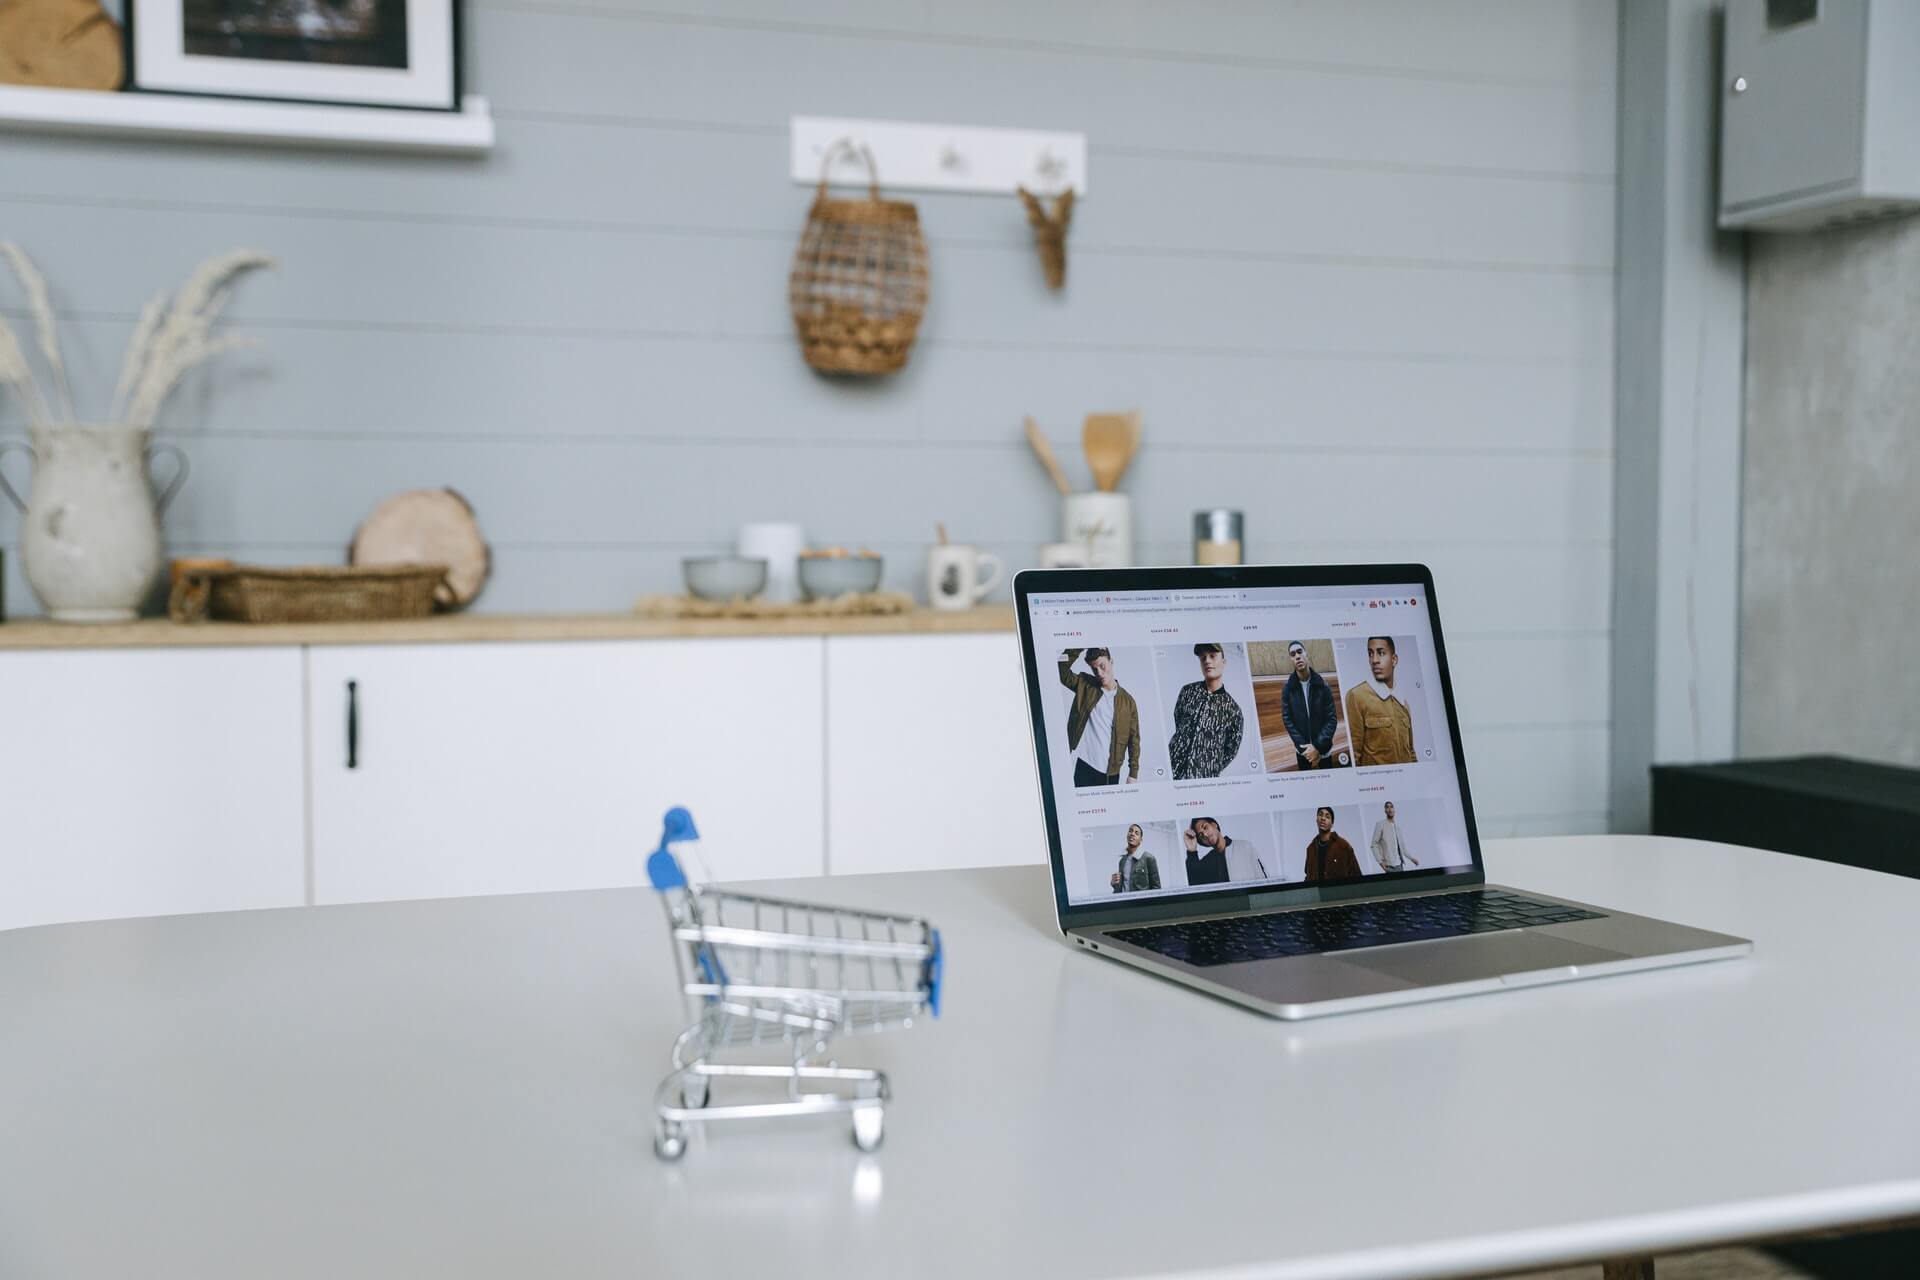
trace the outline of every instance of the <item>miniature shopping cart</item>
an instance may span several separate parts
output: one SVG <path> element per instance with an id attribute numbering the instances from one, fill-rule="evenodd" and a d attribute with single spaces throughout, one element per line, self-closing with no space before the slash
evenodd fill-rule
<path id="1" fill-rule="evenodd" d="M 671 846 L 699 838 L 687 809 L 668 811 L 660 847 L 648 858 L 648 874 L 666 909 L 677 973 L 693 1021 L 673 1043 L 671 1071 L 656 1090 L 656 1153 L 669 1161 L 683 1156 L 691 1122 L 851 1113 L 853 1142 L 864 1152 L 880 1145 L 889 1084 L 883 1073 L 822 1060 L 834 1036 L 908 1026 L 925 1010 L 938 1017 L 943 963 L 939 933 L 924 920 L 740 894 L 689 883 Z M 758 1045 L 779 1046 L 788 1063 L 715 1062 L 719 1051 Z"/>

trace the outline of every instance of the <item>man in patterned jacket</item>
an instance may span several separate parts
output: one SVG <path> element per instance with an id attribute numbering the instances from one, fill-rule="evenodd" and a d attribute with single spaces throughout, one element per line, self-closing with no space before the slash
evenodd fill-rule
<path id="1" fill-rule="evenodd" d="M 1169 756 L 1174 780 L 1183 780 L 1219 777 L 1240 752 L 1244 729 L 1244 711 L 1224 686 L 1226 658 L 1221 644 L 1201 643 L 1193 646 L 1203 679 L 1183 686 L 1176 698 L 1173 713 L 1174 731 L 1169 743 Z"/>

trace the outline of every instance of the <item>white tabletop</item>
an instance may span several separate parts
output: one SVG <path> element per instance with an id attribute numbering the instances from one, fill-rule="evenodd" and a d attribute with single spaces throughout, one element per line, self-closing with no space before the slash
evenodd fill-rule
<path id="1" fill-rule="evenodd" d="M 640 890 L 261 912 L 53 927 L 0 934 L 0 1095 L 9 1111 L 0 1159 L 0 1273 L 10 1277 L 732 1276 L 1163 1275 L 1366 1277 L 1460 1274 L 1669 1248 L 1920 1212 L 1920 882 L 1750 850 L 1670 840 L 1600 837 L 1493 843 L 1486 856 L 1494 880 L 1754 938 L 1749 959 L 1281 1025 L 1059 943 L 1042 868 L 841 878 L 780 885 L 790 895 L 925 914 L 943 928 L 950 962 L 943 1019 L 845 1045 L 839 1057 L 892 1073 L 887 1144 L 873 1157 L 854 1151 L 841 1118 L 710 1131 L 671 1167 L 651 1153 L 649 1102 L 681 1014 L 656 901 Z"/>

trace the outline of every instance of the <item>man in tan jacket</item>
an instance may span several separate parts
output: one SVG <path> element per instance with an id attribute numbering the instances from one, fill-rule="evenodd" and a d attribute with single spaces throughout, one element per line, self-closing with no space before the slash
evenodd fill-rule
<path id="1" fill-rule="evenodd" d="M 1396 687 L 1397 653 L 1392 636 L 1372 636 L 1366 642 L 1371 679 L 1353 687 L 1346 695 L 1347 716 L 1356 766 L 1415 763 L 1411 709 L 1401 690 Z"/>
<path id="2" fill-rule="evenodd" d="M 1111 651 L 1097 648 L 1067 649 L 1057 665 L 1061 684 L 1074 693 L 1068 721 L 1068 747 L 1074 753 L 1075 787 L 1119 786 L 1124 763 L 1130 783 L 1140 780 L 1140 737 L 1139 716 L 1136 701 L 1116 680 Z M 1083 652 L 1091 674 L 1072 670 Z"/>

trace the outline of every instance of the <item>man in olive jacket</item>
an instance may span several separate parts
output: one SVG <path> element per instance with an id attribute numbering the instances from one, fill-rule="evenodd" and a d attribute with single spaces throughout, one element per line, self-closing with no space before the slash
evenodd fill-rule
<path id="1" fill-rule="evenodd" d="M 1138 708 L 1133 696 L 1117 683 L 1111 653 L 1103 648 L 1084 649 L 1091 675 L 1071 669 L 1083 650 L 1068 649 L 1057 665 L 1061 684 L 1074 693 L 1068 721 L 1068 747 L 1074 754 L 1076 787 L 1119 785 L 1124 760 L 1130 782 L 1138 782 L 1140 773 L 1140 732 Z"/>

